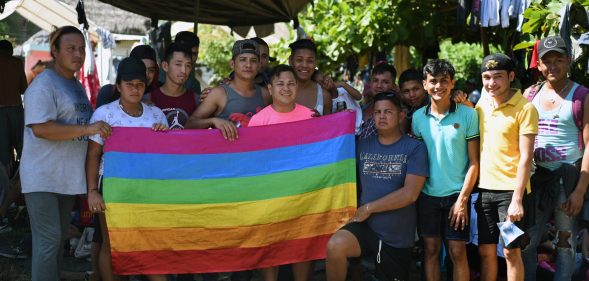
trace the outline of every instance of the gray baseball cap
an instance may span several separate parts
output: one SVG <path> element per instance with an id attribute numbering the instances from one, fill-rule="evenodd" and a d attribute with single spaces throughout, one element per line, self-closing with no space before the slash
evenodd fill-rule
<path id="1" fill-rule="evenodd" d="M 541 58 L 546 54 L 549 52 L 554 51 L 560 53 L 564 55 L 568 55 L 568 52 L 565 41 L 559 36 L 550 36 L 541 40 L 540 44 L 538 46 L 538 53 L 540 58 Z"/>
<path id="2" fill-rule="evenodd" d="M 243 40 L 239 40 L 234 43 L 232 50 L 232 58 L 235 58 L 237 55 L 244 54 L 248 53 L 253 54 L 259 57 L 259 49 L 258 44 L 256 41 L 249 39 L 245 39 Z"/>

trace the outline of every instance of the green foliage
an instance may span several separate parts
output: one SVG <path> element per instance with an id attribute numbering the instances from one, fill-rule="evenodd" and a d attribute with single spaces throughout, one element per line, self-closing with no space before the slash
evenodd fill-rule
<path id="1" fill-rule="evenodd" d="M 215 73 L 209 82 L 210 83 L 215 83 L 220 81 L 231 73 L 230 61 L 231 59 L 231 50 L 235 40 L 232 36 L 219 27 L 210 25 L 200 24 L 198 33 L 201 43 L 199 51 L 200 53 L 199 58 L 200 62 L 204 63 L 207 67 Z"/>
<path id="2" fill-rule="evenodd" d="M 0 40 L 8 40 L 12 42 L 14 46 L 15 42 L 15 40 L 8 35 L 10 29 L 8 24 L 5 22 L 0 22 Z"/>
<path id="3" fill-rule="evenodd" d="M 523 15 L 528 20 L 522 27 L 522 39 L 524 40 L 513 49 L 528 49 L 529 54 L 532 52 L 532 48 L 536 40 L 559 33 L 559 25 L 560 17 L 559 10 L 570 2 L 569 0 L 555 0 L 549 1 L 546 0 L 542 1 L 537 1 L 533 2 Z M 589 84 L 589 78 L 586 74 L 587 70 L 587 60 L 589 49 L 584 46 L 584 55 L 575 62 L 571 68 L 571 78 L 575 81 L 586 85 Z M 571 35 L 576 36 L 589 31 L 580 24 L 572 22 Z M 589 0 L 573 0 L 572 3 L 581 5 L 585 10 L 581 9 L 581 13 L 585 12 L 589 6 Z"/>
<path id="4" fill-rule="evenodd" d="M 450 40 L 441 41 L 440 47 L 439 58 L 447 60 L 452 63 L 456 71 L 455 80 L 460 84 L 461 84 L 471 78 L 475 78 L 479 82 L 480 72 L 480 66 L 484 56 L 482 46 L 479 44 L 471 44 L 462 42 L 453 44 Z M 496 47 L 490 46 L 491 53 L 501 52 Z"/>
<path id="5" fill-rule="evenodd" d="M 280 64 L 288 64 L 288 59 L 290 55 L 290 50 L 288 46 L 291 43 L 295 40 L 295 34 L 294 32 L 291 28 L 290 31 L 289 38 L 285 39 L 281 39 L 281 40 L 273 44 L 270 44 L 269 48 L 270 52 L 270 56 L 274 57 L 278 60 L 271 65 L 274 66 Z"/>
<path id="6" fill-rule="evenodd" d="M 317 43 L 321 58 L 322 68 L 332 70 L 347 57 L 354 54 L 362 54 L 368 52 L 381 52 L 390 53 L 395 45 L 402 44 L 420 49 L 437 43 L 436 33 L 447 26 L 443 16 L 439 16 L 439 9 L 449 6 L 456 1 L 434 0 L 413 1 L 409 0 L 315 0 L 313 5 L 299 15 L 301 24 Z"/>

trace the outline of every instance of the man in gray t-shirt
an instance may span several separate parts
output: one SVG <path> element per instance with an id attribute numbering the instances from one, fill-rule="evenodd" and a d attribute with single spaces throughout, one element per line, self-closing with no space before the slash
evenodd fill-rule
<path id="1" fill-rule="evenodd" d="M 46 70 L 35 79 L 25 93 L 25 125 L 24 142 L 20 173 L 23 193 L 25 197 L 30 220 L 33 246 L 32 267 L 32 281 L 60 281 L 59 264 L 63 254 L 64 243 L 70 220 L 70 215 L 75 199 L 75 194 L 86 194 L 86 180 L 84 167 L 88 136 L 98 134 L 105 138 L 111 134 L 111 127 L 102 121 L 87 125 L 92 113 L 92 108 L 82 86 L 74 75 L 82 66 L 85 56 L 85 40 L 81 32 L 76 27 L 67 26 L 56 29 L 50 36 L 51 54 L 55 62 L 55 68 Z"/>

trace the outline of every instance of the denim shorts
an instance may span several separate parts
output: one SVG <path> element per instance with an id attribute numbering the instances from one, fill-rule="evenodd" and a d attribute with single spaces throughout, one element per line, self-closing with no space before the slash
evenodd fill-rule
<path id="1" fill-rule="evenodd" d="M 452 194 L 448 196 L 440 197 L 430 196 L 424 193 L 421 193 L 417 202 L 418 222 L 418 232 L 421 237 L 441 237 L 447 240 L 469 241 L 469 228 L 467 225 L 463 230 L 455 229 L 450 225 L 451 221 L 448 217 L 450 210 L 458 198 L 459 193 Z M 466 206 L 467 214 L 470 218 L 470 199 Z"/>
<path id="2" fill-rule="evenodd" d="M 481 189 L 475 207 L 478 217 L 477 216 L 478 238 L 479 244 L 498 244 L 500 233 L 497 223 L 504 222 L 507 216 L 507 212 L 513 196 L 513 191 L 498 191 Z M 504 247 L 506 248 L 519 248 L 521 237 Z M 523 229 L 523 220 L 514 223 L 518 228 Z"/>

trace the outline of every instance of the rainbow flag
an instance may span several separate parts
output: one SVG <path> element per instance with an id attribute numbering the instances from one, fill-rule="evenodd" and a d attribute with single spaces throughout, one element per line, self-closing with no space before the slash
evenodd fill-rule
<path id="1" fill-rule="evenodd" d="M 259 127 L 239 129 L 239 140 L 231 142 L 224 140 L 218 130 L 194 130 L 154 132 L 147 128 L 115 128 L 104 148 L 104 195 L 113 266 L 116 274 L 152 274 L 226 272 L 259 268 L 325 258 L 327 241 L 333 233 L 348 221 L 355 211 L 356 203 L 355 147 L 354 128 L 355 113 L 345 112 L 304 121 Z"/>

